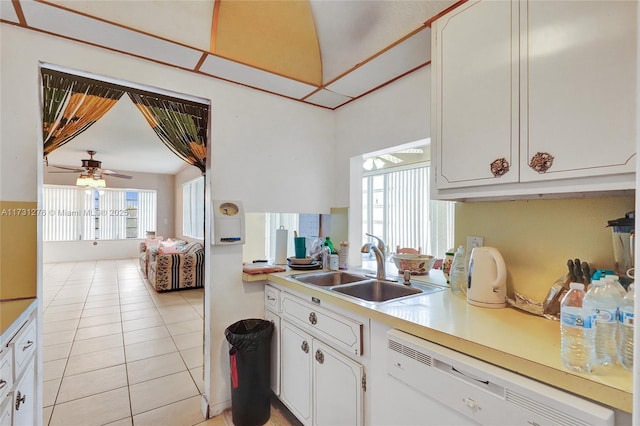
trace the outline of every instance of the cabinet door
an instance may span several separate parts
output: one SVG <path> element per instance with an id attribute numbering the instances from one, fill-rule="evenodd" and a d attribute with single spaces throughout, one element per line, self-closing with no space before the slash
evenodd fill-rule
<path id="1" fill-rule="evenodd" d="M 519 148 L 518 105 L 519 88 L 518 84 L 519 72 L 518 37 L 519 3 L 515 1 L 495 1 L 486 0 L 468 2 L 434 22 L 432 28 L 433 47 L 432 66 L 432 134 L 435 138 L 436 183 L 437 189 L 518 182 Z"/>
<path id="2" fill-rule="evenodd" d="M 314 389 L 313 394 L 314 420 L 313 424 L 321 426 L 346 425 L 363 425 L 363 367 L 359 364 L 319 341 L 314 339 L 313 346 L 313 379 Z"/>
<path id="3" fill-rule="evenodd" d="M 12 414 L 12 408 L 13 396 L 14 395 L 10 394 L 3 398 L 0 399 L 0 425 L 5 426 L 12 424 L 11 418 Z"/>
<path id="4" fill-rule="evenodd" d="M 271 340 L 271 388 L 274 394 L 278 396 L 280 395 L 280 361 L 281 363 L 280 354 L 280 317 L 269 311 L 265 311 L 264 319 L 271 321 L 274 325 L 274 331 Z"/>
<path id="5" fill-rule="evenodd" d="M 2 401 L 9 391 L 13 383 L 13 360 L 12 356 L 13 352 L 10 347 L 4 347 L 0 349 L 0 401 Z"/>
<path id="6" fill-rule="evenodd" d="M 312 338 L 285 320 L 281 320 L 281 388 L 280 399 L 304 425 L 309 425 L 311 420 L 311 360 Z"/>
<path id="7" fill-rule="evenodd" d="M 32 357 L 26 366 L 22 377 L 15 387 L 13 394 L 13 426 L 30 426 L 35 424 L 35 402 L 36 396 L 35 373 L 35 357 Z"/>
<path id="8" fill-rule="evenodd" d="M 636 87 L 637 1 L 525 1 L 522 6 L 526 11 L 521 22 L 522 80 L 521 88 L 522 112 L 521 122 L 522 132 L 521 181 L 531 181 L 626 173 L 635 171 L 635 127 L 638 112 L 635 105 Z M 529 167 L 532 160 L 540 162 L 540 152 L 552 155 L 553 160 L 546 172 L 541 173 Z"/>

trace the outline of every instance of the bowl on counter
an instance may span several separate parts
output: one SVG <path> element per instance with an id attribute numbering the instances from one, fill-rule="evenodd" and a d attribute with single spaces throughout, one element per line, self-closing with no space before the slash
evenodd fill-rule
<path id="1" fill-rule="evenodd" d="M 434 256 L 422 254 L 396 254 L 398 253 L 392 255 L 392 259 L 398 269 L 398 273 L 402 274 L 406 271 L 408 271 L 413 275 L 425 275 L 429 273 L 436 260 Z"/>

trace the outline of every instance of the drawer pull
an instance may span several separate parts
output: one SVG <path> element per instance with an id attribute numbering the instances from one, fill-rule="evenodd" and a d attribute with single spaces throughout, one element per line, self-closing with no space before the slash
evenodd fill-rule
<path id="1" fill-rule="evenodd" d="M 324 360 L 324 354 L 318 349 L 316 352 L 315 357 L 316 361 L 321 364 L 323 364 Z"/>
<path id="2" fill-rule="evenodd" d="M 312 325 L 316 325 L 317 323 L 317 317 L 315 312 L 311 312 L 309 315 L 309 321 Z"/>
<path id="3" fill-rule="evenodd" d="M 2 389 L 7 386 L 7 381 L 2 379 L 0 379 L 0 389 Z"/>
<path id="4" fill-rule="evenodd" d="M 34 344 L 34 341 L 32 341 L 28 340 L 26 344 L 23 346 L 22 350 L 24 351 L 26 350 Z"/>
<path id="5" fill-rule="evenodd" d="M 20 393 L 22 392 L 18 391 L 16 398 L 15 409 L 17 411 L 19 410 L 21 403 L 25 403 L 26 399 L 26 395 Z M 21 396 L 22 394 L 22 398 Z"/>
<path id="6" fill-rule="evenodd" d="M 276 298 L 269 295 L 268 297 L 267 295 L 267 299 L 270 301 L 275 302 L 276 300 Z"/>
<path id="7" fill-rule="evenodd" d="M 309 351 L 309 345 L 307 341 L 303 341 L 301 345 L 301 348 L 304 353 L 308 353 Z"/>

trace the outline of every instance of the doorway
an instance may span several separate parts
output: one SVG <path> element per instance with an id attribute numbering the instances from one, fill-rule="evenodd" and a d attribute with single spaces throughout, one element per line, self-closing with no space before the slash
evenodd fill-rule
<path id="1" fill-rule="evenodd" d="M 103 416 L 103 423 L 127 419 L 152 420 L 156 418 L 167 418 L 167 409 L 202 417 L 201 403 L 208 360 L 203 357 L 203 343 L 209 331 L 204 316 L 208 281 L 202 289 L 157 293 L 147 284 L 139 263 L 139 238 L 121 241 L 95 239 L 70 241 L 66 248 L 48 251 L 57 254 L 56 263 L 48 263 L 41 231 L 38 238 L 39 252 L 46 254 L 40 258 L 43 283 L 39 296 L 43 302 L 43 392 L 44 422 L 74 423 L 74 415 L 87 415 L 86 406 L 96 406 L 100 411 L 91 413 L 91 417 Z M 135 172 L 130 189 L 135 189 L 135 181 L 160 185 L 167 180 L 173 183 L 172 191 L 177 192 L 178 180 L 191 174 L 186 167 L 166 180 L 159 173 Z M 192 101 L 193 97 L 155 88 L 104 78 L 107 83 L 143 90 L 149 93 Z M 128 146 L 134 152 L 128 156 L 140 159 L 146 164 L 164 160 L 134 153 L 141 143 L 134 136 Z M 166 225 L 167 236 L 176 234 L 175 213 L 166 218 L 159 218 L 159 227 Z M 47 166 L 40 166 L 38 186 L 39 192 L 47 182 Z M 64 155 L 55 157 L 56 150 L 48 158 L 50 164 L 75 165 L 64 160 Z M 160 142 L 145 121 L 145 129 L 168 156 L 175 157 Z M 82 151 L 82 139 L 77 139 L 65 146 L 73 152 Z M 103 122 L 99 121 L 78 137 L 92 138 L 92 131 Z M 104 79 L 72 70 L 63 70 L 83 78 Z M 123 115 L 141 119 L 141 113 L 134 108 Z M 209 250 L 204 243 L 205 270 L 209 269 Z M 77 255 L 64 261 L 59 251 Z M 130 131 L 132 126 L 127 122 L 121 126 Z M 71 173 L 66 176 L 75 182 L 76 175 Z M 204 227 L 210 226 L 206 214 Z M 205 194 L 211 191 L 207 182 Z M 122 98 L 117 104 L 130 100 Z M 130 170 L 118 168 L 117 172 Z M 100 254 L 110 253 L 106 258 Z"/>

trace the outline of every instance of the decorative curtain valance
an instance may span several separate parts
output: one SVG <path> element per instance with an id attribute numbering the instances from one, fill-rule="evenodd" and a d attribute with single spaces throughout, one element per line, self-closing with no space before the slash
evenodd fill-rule
<path id="1" fill-rule="evenodd" d="M 204 175 L 206 168 L 206 154 L 208 123 L 208 106 L 185 101 L 159 97 L 153 94 L 131 91 L 126 92 L 136 106 L 142 113 L 152 128 L 167 147 L 178 156 L 188 163 L 198 167 Z"/>
<path id="2" fill-rule="evenodd" d="M 42 69 L 43 101 L 43 125 L 44 157 L 84 131 L 103 116 L 123 95 L 124 91 L 114 87 L 102 84 L 98 81 L 70 75 L 47 69 Z"/>

